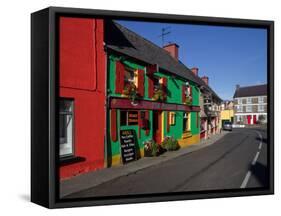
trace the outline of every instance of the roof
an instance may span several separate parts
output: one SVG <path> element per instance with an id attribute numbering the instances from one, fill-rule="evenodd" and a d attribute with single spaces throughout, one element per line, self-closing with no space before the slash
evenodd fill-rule
<path id="1" fill-rule="evenodd" d="M 243 87 L 238 87 L 235 92 L 233 97 L 235 98 L 240 97 L 258 96 L 268 95 L 267 94 L 267 84 L 262 84 L 264 85 L 247 86 Z"/>
<path id="2" fill-rule="evenodd" d="M 114 51 L 139 60 L 146 63 L 151 64 L 158 64 L 159 68 L 170 73 L 178 76 L 187 80 L 193 81 L 200 86 L 203 86 L 216 96 L 219 100 L 220 99 L 214 91 L 208 86 L 204 82 L 201 78 L 193 74 L 190 69 L 181 62 L 173 58 L 169 53 L 169 52 L 160 47 L 155 44 L 132 31 L 117 23 L 112 21 L 107 20 L 105 27 L 105 40 L 107 49 L 113 50 Z"/>

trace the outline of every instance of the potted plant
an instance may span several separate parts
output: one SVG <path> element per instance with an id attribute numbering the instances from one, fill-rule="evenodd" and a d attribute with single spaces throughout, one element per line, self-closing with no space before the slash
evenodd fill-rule
<path id="1" fill-rule="evenodd" d="M 162 147 L 168 151 L 174 151 L 179 149 L 180 147 L 180 146 L 177 140 L 172 136 L 168 136 L 166 137 L 165 137 L 161 144 Z"/>
<path id="2" fill-rule="evenodd" d="M 153 157 L 158 156 L 164 152 L 165 151 L 162 147 L 162 146 L 157 144 L 154 140 L 148 140 L 144 142 L 144 156 L 147 157 Z"/>

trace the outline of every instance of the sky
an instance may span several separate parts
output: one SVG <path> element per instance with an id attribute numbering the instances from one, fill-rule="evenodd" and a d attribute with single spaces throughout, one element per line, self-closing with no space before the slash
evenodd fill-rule
<path id="1" fill-rule="evenodd" d="M 209 76 L 209 85 L 223 100 L 232 100 L 236 85 L 245 86 L 263 84 L 267 83 L 267 34 L 266 29 L 231 27 L 196 25 L 161 23 L 146 22 L 126 21 L 117 20 L 117 22 L 159 46 L 162 47 L 161 29 L 168 27 L 171 33 L 165 36 L 164 41 L 164 45 L 171 42 L 179 44 L 179 58 L 188 68 L 199 67 L 199 77 L 205 76 Z"/>

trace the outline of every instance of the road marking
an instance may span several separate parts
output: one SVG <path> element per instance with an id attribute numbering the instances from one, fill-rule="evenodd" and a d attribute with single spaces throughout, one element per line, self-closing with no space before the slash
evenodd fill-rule
<path id="1" fill-rule="evenodd" d="M 246 188 L 246 187 L 251 175 L 251 171 L 248 171 L 240 187 L 241 188 Z"/>
<path id="2" fill-rule="evenodd" d="M 261 152 L 257 152 L 252 162 L 252 165 L 255 165 L 260 153 Z"/>
<path id="3" fill-rule="evenodd" d="M 251 171 L 249 170 L 246 175 L 240 187 L 241 188 L 246 188 L 248 182 L 251 176 Z M 263 139 L 261 133 L 257 131 L 255 131 L 258 135 L 260 139 L 260 143 L 259 144 L 258 149 L 261 150 L 263 142 L 262 139 Z M 253 167 L 256 163 L 260 153 L 260 151 L 258 151 L 255 156 L 251 164 L 252 164 Z"/>
<path id="4" fill-rule="evenodd" d="M 257 131 L 255 131 L 258 135 L 260 139 L 260 141 L 258 149 L 260 150 L 262 148 L 263 140 L 262 142 L 263 139 L 261 133 Z"/>

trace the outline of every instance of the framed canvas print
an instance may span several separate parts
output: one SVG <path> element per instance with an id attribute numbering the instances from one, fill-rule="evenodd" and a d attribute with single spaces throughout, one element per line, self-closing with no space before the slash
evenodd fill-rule
<path id="1" fill-rule="evenodd" d="M 270 21 L 127 12 L 51 7 L 31 14 L 31 61 L 32 130 L 31 151 L 31 201 L 50 208 L 194 199 L 273 194 L 274 157 L 273 148 L 274 103 L 273 98 L 274 22 Z"/>

